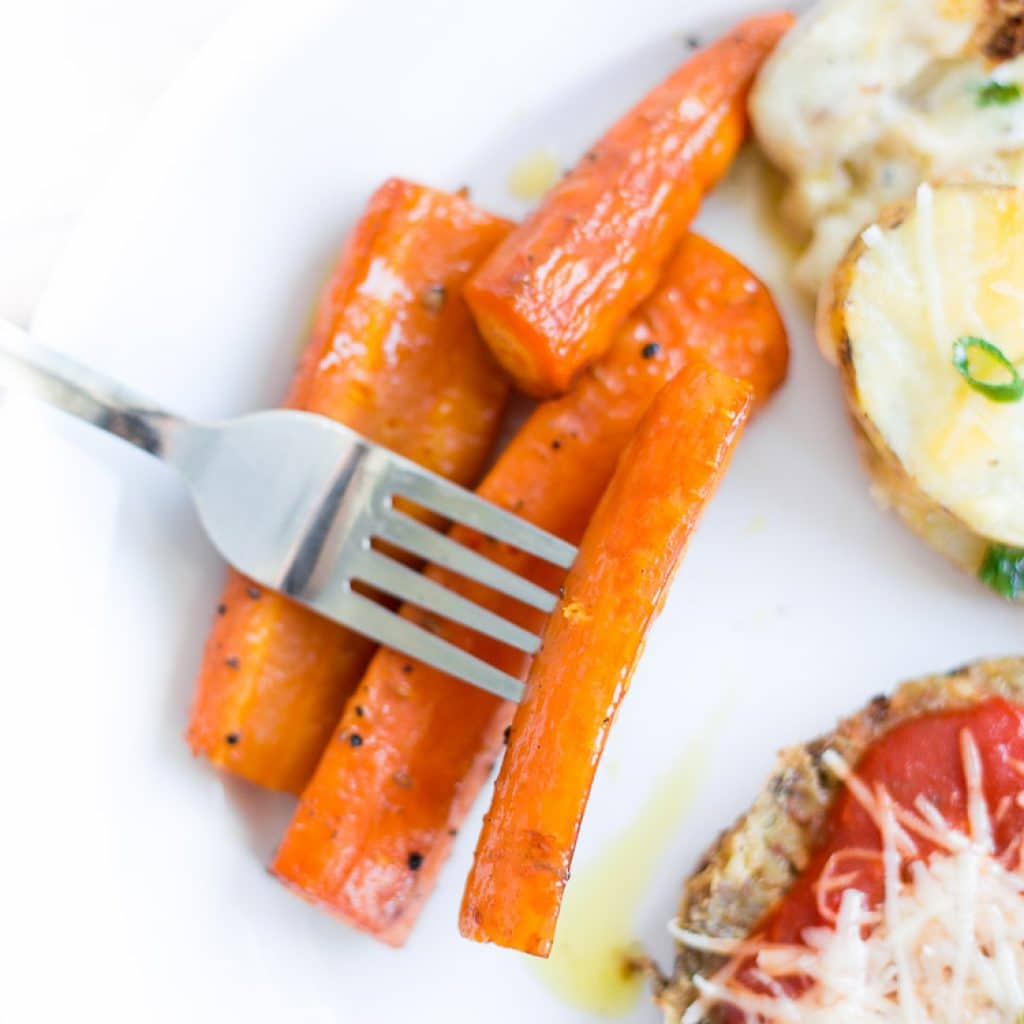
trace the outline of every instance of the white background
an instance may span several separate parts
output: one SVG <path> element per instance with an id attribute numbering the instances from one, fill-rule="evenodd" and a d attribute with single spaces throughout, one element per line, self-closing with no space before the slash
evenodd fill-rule
<path id="1" fill-rule="evenodd" d="M 185 67 L 211 32 L 231 12 L 247 0 L 0 0 L 0 315 L 26 323 L 54 259 L 78 216 L 165 86 Z"/>
<path id="2" fill-rule="evenodd" d="M 482 203 L 518 216 L 504 186 L 509 169 L 533 149 L 550 148 L 567 166 L 618 111 L 681 60 L 686 32 L 757 1 L 521 0 L 514 6 L 472 0 L 274 1 L 250 6 L 210 60 L 197 53 L 202 38 L 235 3 L 0 2 L 0 101 L 4 312 L 26 316 L 51 253 L 177 66 L 193 65 L 78 229 L 35 317 L 41 337 L 188 413 L 219 415 L 274 401 L 320 279 L 369 190 L 387 174 L 402 173 L 450 188 L 469 181 Z M 223 781 L 189 757 L 181 736 L 199 651 L 223 575 L 180 491 L 154 462 L 78 428 L 45 433 L 14 403 L 0 410 L 0 772 L 5 807 L 0 815 L 0 1022 L 119 1021 L 273 1024 L 479 1024 L 590 1024 L 595 1014 L 559 999 L 524 957 L 458 940 L 454 921 L 482 804 L 464 830 L 437 892 L 405 950 L 387 951 L 285 893 L 263 870 L 288 804 Z M 751 429 L 686 559 L 610 741 L 583 830 L 571 890 L 623 911 L 625 929 L 667 959 L 666 921 L 678 896 L 679 880 L 709 839 L 747 803 L 780 744 L 810 736 L 898 679 L 1019 648 L 1020 614 L 947 565 L 872 504 L 853 450 L 834 372 L 814 351 L 806 309 L 787 286 L 786 267 L 759 218 L 757 180 L 738 173 L 702 212 L 698 228 L 739 254 L 775 288 L 793 338 L 791 380 Z M 629 1021 L 654 1024 L 653 1009 L 638 1003 Z M 630 871 L 604 857 L 625 844 Z M 667 802 L 650 801 L 666 779 L 676 789 Z M 579 888 L 594 865 L 604 868 L 596 887 Z"/>

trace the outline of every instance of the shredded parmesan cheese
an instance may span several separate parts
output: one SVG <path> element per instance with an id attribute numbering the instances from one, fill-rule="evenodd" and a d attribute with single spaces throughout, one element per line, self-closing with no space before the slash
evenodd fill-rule
<path id="1" fill-rule="evenodd" d="M 929 800 L 919 796 L 912 807 L 898 806 L 883 786 L 871 791 L 834 751 L 824 759 L 870 815 L 882 839 L 882 851 L 843 850 L 831 857 L 817 882 L 819 907 L 839 907 L 821 916 L 831 925 L 804 930 L 802 945 L 771 944 L 756 938 L 737 940 L 705 936 L 671 925 L 673 936 L 686 947 L 732 958 L 712 976 L 693 978 L 699 997 L 686 1011 L 680 1024 L 700 1024 L 714 1006 L 731 1005 L 748 1024 L 966 1024 L 1018 1024 L 1024 1012 L 1024 852 L 1020 836 L 998 857 L 994 850 L 992 813 L 984 794 L 981 761 L 974 736 L 965 728 L 959 740 L 967 797 L 968 832 L 953 827 Z M 850 869 L 858 860 L 882 856 L 884 895 L 881 908 L 871 909 L 864 893 L 848 885 L 858 876 Z M 939 848 L 928 857 L 915 856 L 915 835 Z M 791 995 L 781 983 L 801 977 L 810 983 L 801 994 Z"/>

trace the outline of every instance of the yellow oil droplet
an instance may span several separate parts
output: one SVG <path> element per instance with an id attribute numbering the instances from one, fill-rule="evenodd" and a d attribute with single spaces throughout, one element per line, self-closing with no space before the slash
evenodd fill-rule
<path id="1" fill-rule="evenodd" d="M 756 535 L 762 533 L 765 529 L 767 525 L 767 518 L 762 514 L 757 514 L 748 523 L 745 532 L 749 535 Z"/>
<path id="2" fill-rule="evenodd" d="M 558 179 L 561 168 L 560 163 L 551 152 L 537 151 L 519 162 L 510 172 L 507 183 L 509 193 L 516 198 L 529 201 L 538 199 L 545 195 Z"/>
<path id="3" fill-rule="evenodd" d="M 678 764 L 657 783 L 653 791 L 628 828 L 607 846 L 591 862 L 573 874 L 566 888 L 551 956 L 532 965 L 539 979 L 565 1002 L 585 1010 L 611 1016 L 622 1016 L 634 1006 L 643 989 L 643 978 L 629 967 L 631 957 L 640 952 L 635 937 L 635 914 L 660 859 L 694 797 L 711 745 L 726 719 L 725 707 L 716 713 L 702 734 L 686 749 Z"/>

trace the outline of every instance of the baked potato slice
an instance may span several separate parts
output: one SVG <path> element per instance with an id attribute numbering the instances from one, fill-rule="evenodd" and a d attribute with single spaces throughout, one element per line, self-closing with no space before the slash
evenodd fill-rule
<path id="1" fill-rule="evenodd" d="M 1024 104 L 1019 102 L 1019 84 L 1024 78 L 1024 0 L 816 0 L 765 62 L 750 97 L 751 126 L 761 149 L 786 180 L 780 211 L 800 248 L 793 270 L 794 282 L 809 296 L 815 295 L 855 233 L 887 204 L 910 195 L 921 181 L 977 181 L 1004 184 L 1024 184 Z"/>
<path id="2" fill-rule="evenodd" d="M 840 365 L 846 397 L 875 491 L 926 541 L 1008 598 L 1024 597 L 1024 386 L 1014 364 L 1024 365 L 1024 189 L 975 183 L 921 186 L 912 199 L 890 206 L 853 243 L 819 296 L 817 334 L 821 350 Z"/>

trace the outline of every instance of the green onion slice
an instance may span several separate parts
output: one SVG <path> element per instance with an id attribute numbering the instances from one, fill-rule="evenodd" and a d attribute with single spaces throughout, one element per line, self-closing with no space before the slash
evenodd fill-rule
<path id="1" fill-rule="evenodd" d="M 979 579 L 1008 600 L 1017 600 L 1024 592 L 1024 549 L 994 543 L 989 545 L 978 572 Z"/>
<path id="2" fill-rule="evenodd" d="M 1002 106 L 1019 101 L 1022 95 L 1020 85 L 1014 82 L 1006 83 L 990 80 L 980 87 L 977 94 L 977 105 L 981 107 Z"/>
<path id="3" fill-rule="evenodd" d="M 975 391 L 996 402 L 1017 402 L 1024 396 L 1024 381 L 1013 364 L 999 347 L 981 338 L 970 336 L 963 336 L 954 341 L 952 353 L 952 364 L 957 371 Z M 990 369 L 995 369 L 1008 379 L 995 381 L 976 376 L 979 362 L 983 366 L 988 363 Z M 971 355 L 975 356 L 975 367 L 971 366 Z"/>

